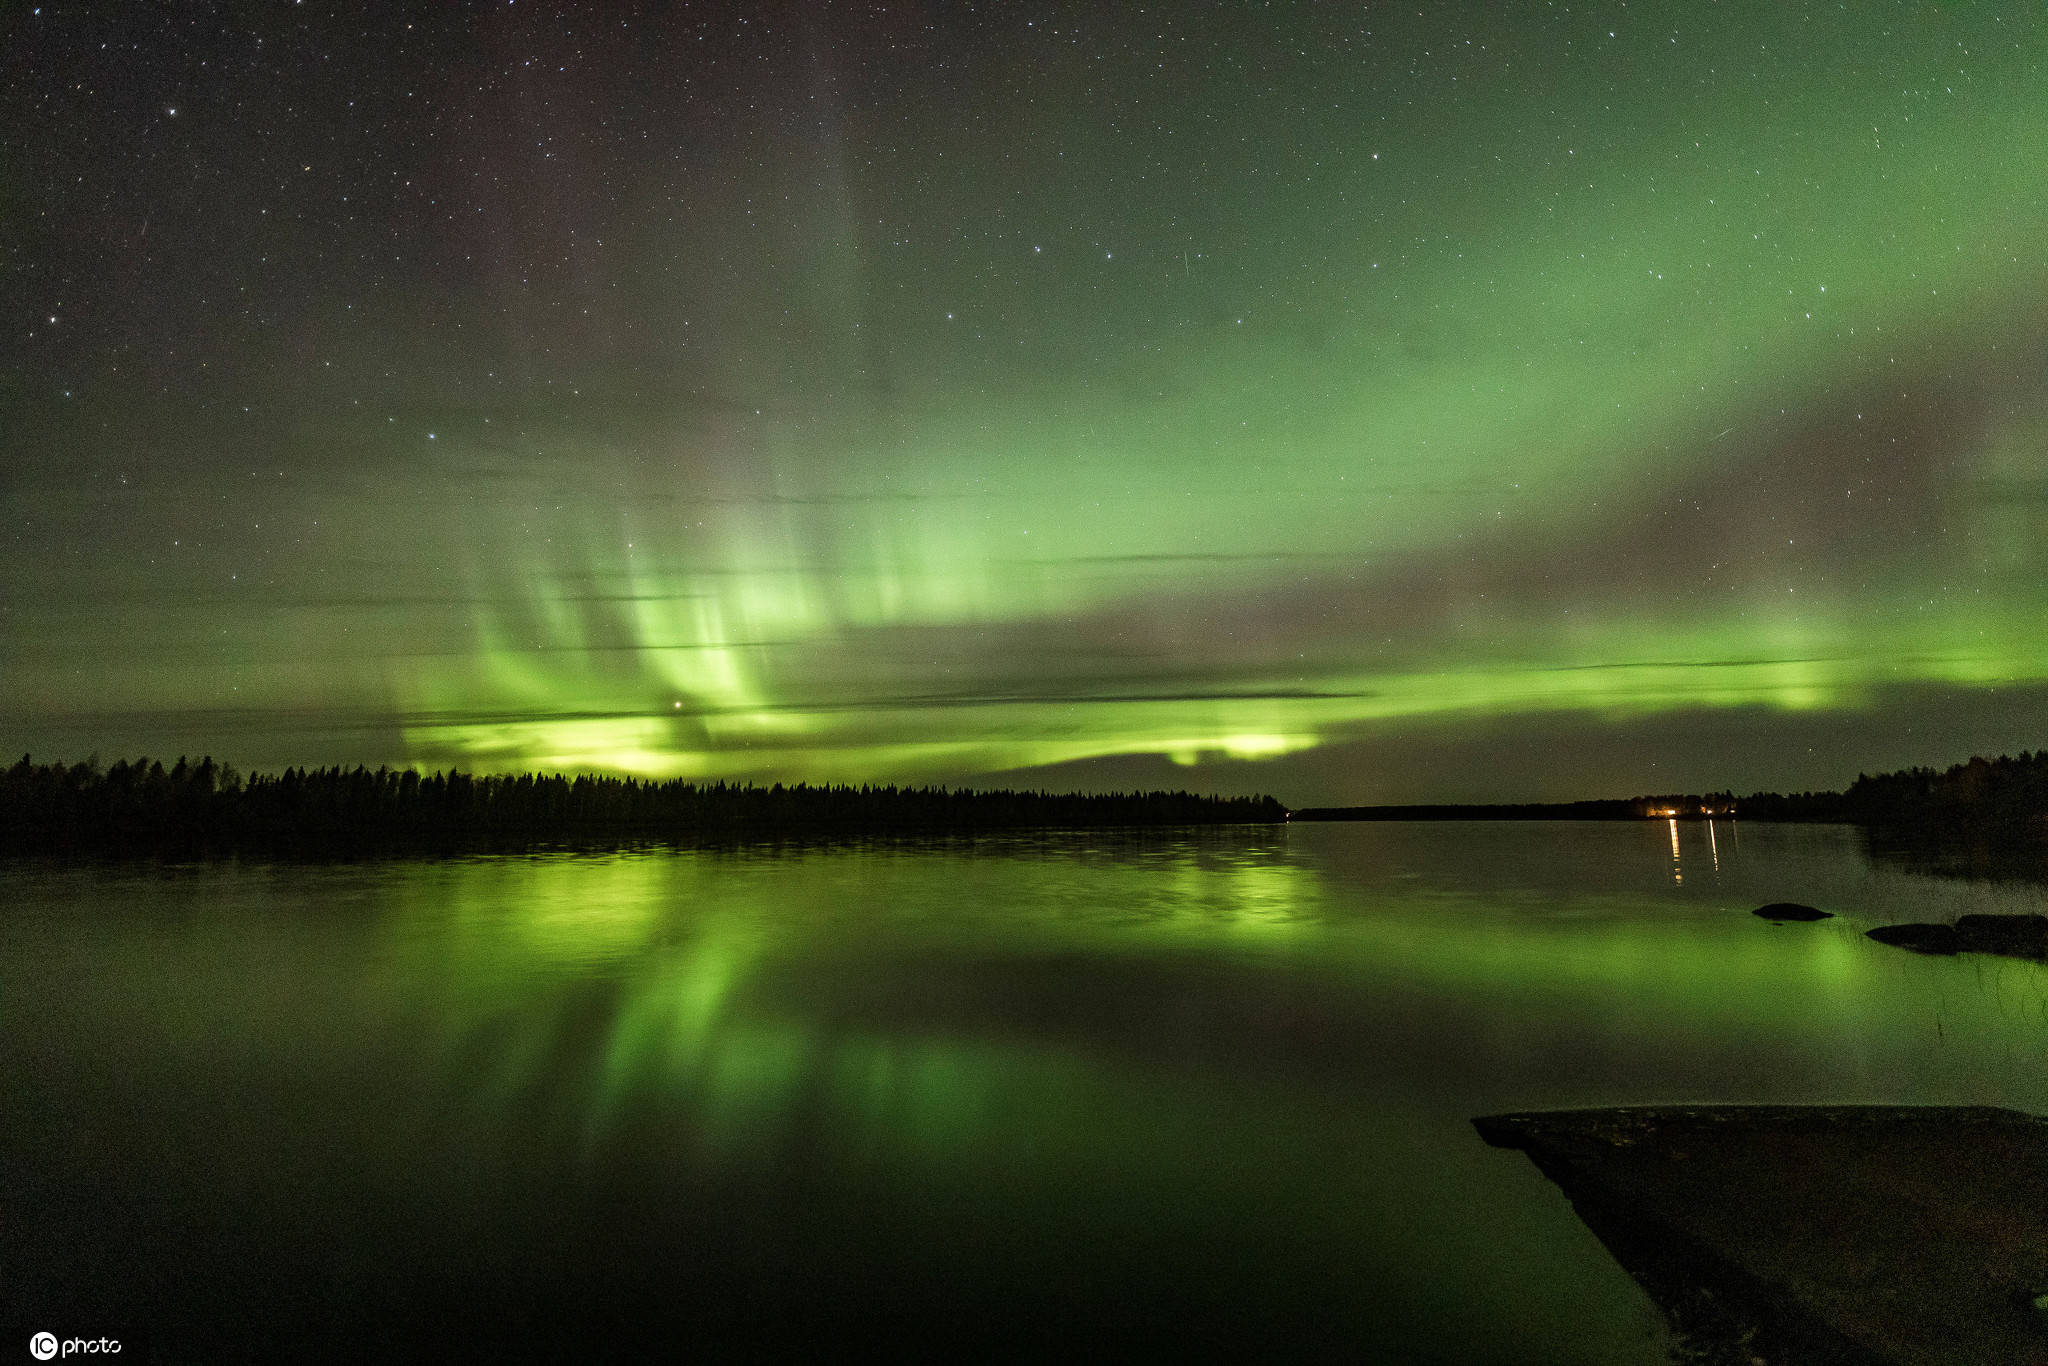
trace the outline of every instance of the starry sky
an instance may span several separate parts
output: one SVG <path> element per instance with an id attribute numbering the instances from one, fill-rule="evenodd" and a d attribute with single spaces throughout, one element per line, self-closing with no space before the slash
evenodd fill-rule
<path id="1" fill-rule="evenodd" d="M 1272 793 L 1291 803 L 1575 798 L 1651 791 L 1841 786 L 1862 771 L 2048 745 L 2048 28 L 2038 4 L 931 4 L 150 3 L 9 5 L 0 38 L 0 740 L 43 758 L 208 752 L 248 769 L 296 763 L 583 769 L 754 780 L 963 782 Z"/>

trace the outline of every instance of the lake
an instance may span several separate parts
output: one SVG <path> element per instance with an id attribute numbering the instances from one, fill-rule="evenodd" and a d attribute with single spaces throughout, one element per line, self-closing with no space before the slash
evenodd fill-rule
<path id="1" fill-rule="evenodd" d="M 328 864 L 11 862 L 0 926 L 0 1280 L 5 1330 L 121 1340 L 124 1362 L 670 1354 L 695 1360 L 838 1354 L 879 1342 L 894 1356 L 1162 1355 L 1464 1363 L 1649 1363 L 1669 1359 L 1662 1318 L 1524 1156 L 1485 1147 L 1470 1119 L 1507 1110 L 1681 1101 L 1992 1104 L 2048 1114 L 2048 966 L 1978 956 L 1926 959 L 1863 939 L 1876 923 L 2043 909 L 2040 886 L 1927 876 L 1870 858 L 1853 829 L 1723 823 L 1344 824 Z M 1747 912 L 1776 899 L 1819 904 L 1838 919 L 1774 927 Z"/>

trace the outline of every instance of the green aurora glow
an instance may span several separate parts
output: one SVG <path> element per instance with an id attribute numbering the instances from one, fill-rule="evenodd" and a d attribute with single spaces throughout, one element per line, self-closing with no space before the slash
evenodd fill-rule
<path id="1" fill-rule="evenodd" d="M 1019 8 L 922 39 L 776 12 L 765 34 L 714 25 L 700 91 L 642 108 L 627 77 L 696 70 L 675 26 L 620 39 L 509 17 L 434 38 L 463 60 L 436 84 L 416 52 L 364 81 L 368 106 L 418 77 L 427 108 L 347 131 L 280 114 L 272 143 L 190 88 L 209 38 L 172 39 L 135 79 L 170 103 L 95 119 L 23 76 L 92 70 L 86 27 L 12 70 L 10 215 L 33 226 L 9 327 L 5 574 L 0 726 L 17 751 L 211 750 L 245 764 L 351 761 L 815 780 L 1006 780 L 1271 790 L 1292 801 L 1594 795 L 1598 790 L 1836 784 L 1861 768 L 2041 744 L 2048 687 L 2047 23 L 2035 7 L 1909 5 L 1851 12 L 1762 5 L 1425 16 L 1368 34 L 1312 7 L 1263 21 Z M 125 130 L 156 163 L 91 202 L 57 172 L 99 165 Z M 270 178 L 327 158 L 319 133 L 357 149 L 330 183 Z M 577 52 L 544 78 L 501 56 Z M 58 126 L 77 132 L 63 150 L 24 141 Z M 398 38 L 356 35 L 359 64 Z M 189 178 L 234 182 L 202 206 Z"/>

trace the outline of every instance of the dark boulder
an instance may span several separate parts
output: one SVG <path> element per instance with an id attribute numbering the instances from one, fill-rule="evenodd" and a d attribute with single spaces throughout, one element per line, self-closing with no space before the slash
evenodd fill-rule
<path id="1" fill-rule="evenodd" d="M 1928 954 L 1953 955 L 1963 947 L 1954 926 L 1945 924 L 1909 923 L 1878 927 L 1867 932 L 1867 937 L 1880 942 Z"/>
<path id="2" fill-rule="evenodd" d="M 1754 915 L 1777 922 L 1794 921 L 1803 922 L 1831 918 L 1831 914 L 1813 907 L 1801 904 L 1780 902 L 1768 904 L 1755 910 Z"/>
<path id="3" fill-rule="evenodd" d="M 2036 914 L 1999 915 L 1976 914 L 1961 916 L 1954 924 L 1963 950 L 2022 957 L 2048 959 L 2048 916 Z"/>

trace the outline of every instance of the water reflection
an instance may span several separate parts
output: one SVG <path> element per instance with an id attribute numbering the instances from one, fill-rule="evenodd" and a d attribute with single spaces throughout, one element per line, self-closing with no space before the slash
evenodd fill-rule
<path id="1" fill-rule="evenodd" d="M 671 853 L 449 868 L 399 887 L 387 923 L 408 979 L 393 988 L 422 1012 L 449 1087 L 483 1116 L 544 1097 L 548 1129 L 600 1166 L 619 1142 L 657 1132 L 700 1163 L 776 1162 L 820 1126 L 856 1136 L 868 1162 L 962 1150 L 1026 1069 L 1096 1068 L 1237 1087 L 1282 1076 L 1414 1105 L 1485 1108 L 1505 1092 L 1625 1101 L 1648 1094 L 1800 1099 L 1845 1092 L 2006 1093 L 2010 1043 L 1951 1038 L 1954 982 L 1943 964 L 1904 964 L 1863 942 L 1846 896 L 1820 897 L 1847 912 L 1839 924 L 1786 931 L 1732 916 L 1767 897 L 1732 866 L 1732 899 L 1703 901 L 1682 880 L 1677 822 L 1667 824 L 1674 903 L 1646 905 L 1624 877 L 1558 876 L 1524 832 L 1488 830 L 1495 873 L 1520 871 L 1522 886 L 1469 888 L 1399 855 L 1415 835 L 1404 831 L 1369 870 L 1348 865 L 1360 842 L 1337 835 L 1247 845 L 1029 846 L 950 857 L 886 847 L 766 856 Z M 1859 893 L 1875 910 L 1925 889 L 1890 887 L 1864 867 Z M 1782 885 L 1796 858 L 1772 860 L 1764 879 Z"/>
<path id="2" fill-rule="evenodd" d="M 599 1162 L 614 1136 L 648 1126 L 652 1110 L 700 1156 L 745 1163 L 783 1146 L 769 1131 L 829 1116 L 846 1127 L 920 1150 L 946 1147 L 988 1080 L 990 1049 L 1040 1047 L 1096 996 L 1095 1027 L 1166 1005 L 1162 994 L 1203 992 L 1201 980 L 1159 984 L 1143 959 L 1097 971 L 1090 956 L 1106 940 L 1170 944 L 1191 933 L 1217 948 L 1273 946 L 1296 932 L 1310 876 L 1276 845 L 1105 845 L 1089 842 L 1054 853 L 1029 845 L 933 864 L 931 852 L 883 846 L 830 852 L 621 854 L 573 861 L 447 865 L 401 885 L 386 923 L 405 980 L 393 988 L 429 1015 L 448 1085 L 484 1113 L 542 1091 L 555 1107 L 546 1122 Z"/>
<path id="3" fill-rule="evenodd" d="M 1519 1360 L 1508 1340 L 1566 1339 L 1557 1305 L 1574 1293 L 1610 1306 L 1604 1335 L 1624 1343 L 1656 1337 L 1639 1297 L 1536 1206 L 1487 1221 L 1476 1207 L 1524 1179 L 1476 1154 L 1425 1161 L 1435 1127 L 1464 1138 L 1461 1113 L 1439 1115 L 1446 1017 L 1389 969 L 1369 1002 L 1346 961 L 1319 962 L 1333 910 L 1323 878 L 1282 843 L 1029 849 L 946 860 L 885 847 L 807 855 L 615 857 L 547 867 L 470 866 L 417 884 L 386 918 L 401 995 L 438 1042 L 434 1097 L 458 1100 L 462 1132 L 491 1136 L 513 1180 L 544 1152 L 572 1155 L 577 1182 L 603 1184 L 628 1171 L 655 1190 L 749 1190 L 746 1242 L 779 1246 L 801 1224 L 844 1257 L 883 1219 L 908 1247 L 973 1247 L 1001 1227 L 1005 1265 L 1019 1257 L 1062 1297 L 1171 1302 L 1175 1319 L 1217 1317 L 1304 1348 L 1326 1330 L 1416 1360 Z M 1441 1322 L 1422 1305 L 1514 1285 L 1514 1311 Z M 1056 1262 L 1104 1242 L 1123 1251 L 1085 1287 Z M 1223 1302 L 1181 1288 L 1211 1281 L 1221 1247 L 1243 1284 Z M 1339 1293 L 1349 1308 L 1290 1311 L 1275 1327 L 1276 1305 Z M 1501 1259 L 1538 1251 L 1549 1271 L 1531 1283 Z M 1370 1302 L 1342 1289 L 1361 1275 L 1377 1288 Z M 1550 1243 L 1562 1238 L 1581 1255 L 1560 1263 Z M 589 907 L 591 935 L 564 932 Z"/>
<path id="4" fill-rule="evenodd" d="M 1866 942 L 1867 924 L 2035 907 L 2039 889 L 1929 877 L 1864 855 L 1852 831 L 1761 827 L 1724 853 L 1708 823 L 1709 876 L 1683 879 L 1681 831 L 1626 823 L 1293 827 L 1273 831 L 616 853 L 320 868 L 210 866 L 174 872 L 57 869 L 23 881 L 22 909 L 0 921 L 0 1085 L 94 1143 L 4 1150 L 110 1220 L 157 1208 L 199 1211 L 176 1234 L 301 1316 L 300 1282 L 349 1287 L 348 1314 L 422 1276 L 525 1333 L 581 1323 L 575 1297 L 624 1305 L 648 1338 L 684 1324 L 693 1340 L 743 1349 L 764 1332 L 899 1328 L 914 1311 L 960 1342 L 1028 1319 L 1273 1351 L 1421 1361 L 1654 1360 L 1664 1349 L 1654 1313 L 1539 1177 L 1472 1140 L 1470 1116 L 1519 1109 L 1689 1100 L 1985 1103 L 2048 1111 L 2048 969 L 2031 963 L 1923 959 Z M 107 1285 L 169 1316 L 227 1313 L 220 1294 L 177 1274 L 152 1293 L 110 1266 Z M 1834 922 L 1773 927 L 1746 912 L 1781 898 L 1837 910 Z M 206 1228 L 294 1230 L 248 1246 Z M 42 1265 L 77 1268 L 74 1254 L 38 1242 Z"/>
<path id="5" fill-rule="evenodd" d="M 1877 828 L 1862 833 L 1863 846 L 1871 859 L 1879 864 L 1930 877 L 2034 884 L 2037 888 L 2048 887 L 2048 837 L 2033 843 L 2015 843 L 2007 839 L 1991 840 L 1952 835 L 1932 836 L 1925 832 Z"/>

